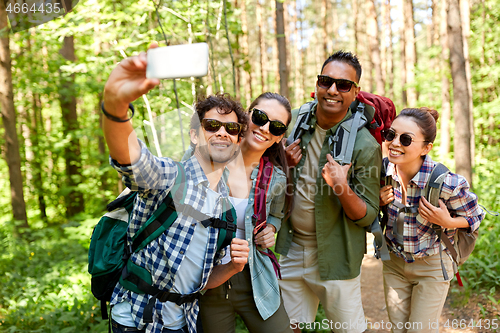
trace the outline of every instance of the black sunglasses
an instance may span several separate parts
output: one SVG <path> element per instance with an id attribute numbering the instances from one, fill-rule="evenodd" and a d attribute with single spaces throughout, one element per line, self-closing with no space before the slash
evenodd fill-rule
<path id="1" fill-rule="evenodd" d="M 336 88 L 339 92 L 341 92 L 345 93 L 350 91 L 353 85 L 357 88 L 359 85 L 355 82 L 349 80 L 343 79 L 335 79 L 330 77 L 326 75 L 319 75 L 318 74 L 317 79 L 318 86 L 324 89 L 329 89 L 335 82 Z"/>
<path id="2" fill-rule="evenodd" d="M 201 123 L 204 129 L 208 132 L 217 132 L 223 125 L 224 127 L 226 132 L 230 135 L 238 135 L 241 131 L 242 127 L 240 123 L 234 122 L 222 122 L 215 119 L 204 118 Z"/>
<path id="3" fill-rule="evenodd" d="M 281 121 L 275 120 L 270 121 L 268 115 L 263 111 L 259 109 L 255 108 L 254 108 L 250 111 L 252 111 L 252 121 L 255 125 L 259 126 L 263 126 L 269 122 L 270 122 L 269 128 L 269 132 L 273 135 L 275 136 L 279 136 L 285 133 L 287 129 L 287 126 L 283 123 Z"/>
<path id="4" fill-rule="evenodd" d="M 410 146 L 413 142 L 429 142 L 425 140 L 421 141 L 414 140 L 413 137 L 408 134 L 404 133 L 398 136 L 400 136 L 400 142 L 402 146 L 406 147 Z M 384 134 L 385 140 L 389 141 L 389 142 L 394 140 L 398 134 L 394 131 L 394 130 L 390 129 L 384 132 Z"/>

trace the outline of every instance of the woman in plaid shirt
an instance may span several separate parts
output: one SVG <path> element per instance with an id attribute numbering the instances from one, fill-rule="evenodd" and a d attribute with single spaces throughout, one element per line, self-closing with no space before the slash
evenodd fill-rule
<path id="1" fill-rule="evenodd" d="M 441 262 L 439 251 L 441 244 L 432 225 L 440 225 L 444 232 L 442 237 L 448 237 L 452 243 L 457 228 L 464 228 L 471 233 L 475 231 L 484 217 L 483 211 L 479 208 L 476 195 L 469 191 L 469 185 L 464 177 L 450 172 L 446 177 L 440 194 L 439 207 L 434 206 L 424 198 L 424 188 L 436 163 L 427 155 L 432 148 L 436 133 L 436 122 L 439 116 L 437 111 L 426 108 L 409 108 L 401 111 L 385 135 L 389 161 L 386 173 L 397 186 L 387 185 L 380 189 L 380 206 L 387 206 L 388 220 L 385 233 L 391 250 L 391 261 L 385 261 L 383 270 L 386 304 L 393 332 L 438 332 L 439 320 L 453 274 L 453 264 L 449 255 L 444 255 Z M 399 207 L 417 207 L 398 218 Z M 448 274 L 449 279 L 443 280 L 442 261 Z"/>

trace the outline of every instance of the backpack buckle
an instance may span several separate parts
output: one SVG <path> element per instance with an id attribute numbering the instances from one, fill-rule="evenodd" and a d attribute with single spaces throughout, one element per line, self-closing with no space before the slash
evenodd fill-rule
<path id="1" fill-rule="evenodd" d="M 237 228 L 237 226 L 235 224 L 226 222 L 226 230 L 230 232 L 236 232 Z"/>

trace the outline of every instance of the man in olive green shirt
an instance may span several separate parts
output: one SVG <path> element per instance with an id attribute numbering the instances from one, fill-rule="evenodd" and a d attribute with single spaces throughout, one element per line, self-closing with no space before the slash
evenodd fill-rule
<path id="1" fill-rule="evenodd" d="M 309 124 L 311 128 L 286 149 L 289 165 L 293 166 L 294 208 L 289 218 L 285 220 L 278 235 L 276 251 L 282 254 L 280 259 L 282 278 L 280 282 L 285 307 L 290 317 L 292 329 L 296 332 L 308 327 L 305 323 L 313 322 L 320 301 L 330 322 L 322 322 L 322 329 L 329 329 L 336 332 L 364 332 L 366 325 L 361 301 L 360 278 L 361 263 L 366 249 L 365 227 L 372 223 L 378 212 L 381 158 L 381 148 L 366 128 L 360 129 L 357 133 L 351 164 L 342 166 L 335 162 L 330 154 L 329 138 L 334 135 L 339 124 L 351 116 L 350 105 L 355 99 L 360 90 L 361 66 L 356 56 L 348 52 L 338 51 L 326 60 L 316 85 L 316 101 L 311 108 L 312 115 Z"/>

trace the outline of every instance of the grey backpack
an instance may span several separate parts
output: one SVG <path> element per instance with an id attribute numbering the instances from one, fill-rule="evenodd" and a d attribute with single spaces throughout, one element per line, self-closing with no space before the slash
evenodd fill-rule
<path id="1" fill-rule="evenodd" d="M 446 246 L 453 260 L 455 272 L 457 270 L 457 266 L 462 265 L 468 258 L 472 252 L 479 234 L 477 230 L 469 234 L 464 228 L 458 228 L 454 237 L 454 244 L 451 243 L 448 237 L 444 234 L 441 226 L 433 224 L 433 229 L 436 234 L 439 241 Z M 446 177 L 450 172 L 446 166 L 438 162 L 433 168 L 428 181 L 424 189 L 425 198 L 434 206 L 439 207 L 439 200 L 443 183 Z M 441 266 L 444 279 L 448 280 L 448 276 L 442 258 L 443 247 L 440 245 L 440 250 Z M 418 209 L 418 206 L 406 207 L 402 209 L 414 211 L 415 213 Z M 386 183 L 395 185 L 391 176 L 386 177 Z M 384 164 L 386 167 L 388 160 L 384 159 Z M 404 214 L 404 212 L 400 207 L 400 212 Z"/>

